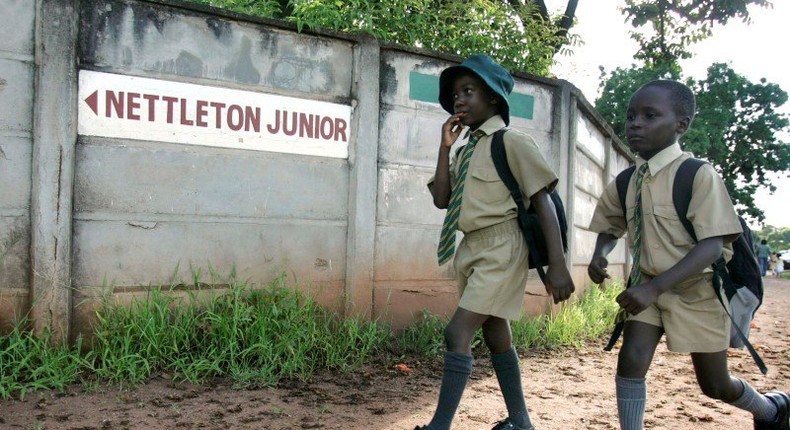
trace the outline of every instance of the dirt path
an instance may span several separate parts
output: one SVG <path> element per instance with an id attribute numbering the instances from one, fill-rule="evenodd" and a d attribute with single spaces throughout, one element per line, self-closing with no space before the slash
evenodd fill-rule
<path id="1" fill-rule="evenodd" d="M 351 376 L 320 374 L 311 384 L 289 383 L 275 389 L 235 390 L 222 381 L 196 386 L 157 378 L 141 388 L 130 391 L 104 387 L 88 392 L 81 386 L 72 387 L 65 393 L 34 393 L 22 401 L 0 401 L 0 429 L 56 429 L 73 430 L 104 429 L 274 429 L 409 430 L 428 421 L 434 408 L 441 374 L 440 361 L 406 362 L 411 369 L 408 373 L 395 369 L 391 363 L 373 364 L 365 371 Z M 550 353 L 530 353 L 522 355 L 522 373 L 530 411 L 536 428 L 543 430 L 564 429 L 617 429 L 613 375 L 617 354 L 603 352 L 600 345 L 591 345 L 584 349 Z M 752 429 L 750 417 L 733 407 L 709 400 L 699 393 L 688 356 L 669 353 L 661 345 L 648 377 L 647 428 L 659 430 L 698 429 Z M 744 351 L 732 351 L 730 367 L 733 374 L 751 381 L 761 391 L 775 389 L 790 390 L 790 280 L 766 279 L 766 300 L 758 315 L 752 339 L 771 370 L 768 377 L 762 376 Z M 490 429 L 495 422 L 505 416 L 505 410 L 488 358 L 479 358 L 455 421 L 455 430 Z"/>

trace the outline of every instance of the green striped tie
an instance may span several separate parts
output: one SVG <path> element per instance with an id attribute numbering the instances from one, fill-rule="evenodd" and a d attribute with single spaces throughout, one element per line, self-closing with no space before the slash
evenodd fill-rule
<path id="1" fill-rule="evenodd" d="M 451 192 L 451 195 L 443 225 L 437 252 L 439 266 L 448 261 L 455 254 L 455 233 L 458 227 L 458 222 L 466 174 L 468 169 L 472 153 L 482 133 L 475 133 L 470 137 L 469 141 L 465 146 L 460 157 L 458 172 L 456 180 Z"/>
<path id="2" fill-rule="evenodd" d="M 629 277 L 630 281 L 630 286 L 638 286 L 641 282 L 641 272 L 640 261 L 642 245 L 642 232 L 643 228 L 642 205 L 642 201 L 641 197 L 643 180 L 649 165 L 646 163 L 638 167 L 635 188 L 636 193 L 635 196 L 634 221 L 635 225 L 633 240 L 634 247 L 631 272 Z M 627 313 L 622 308 L 615 317 L 615 324 L 623 323 L 627 318 Z"/>
<path id="3" fill-rule="evenodd" d="M 642 186 L 644 177 L 649 165 L 645 163 L 638 168 L 636 179 L 635 193 L 634 221 L 635 225 L 633 241 L 634 246 L 633 257 L 633 261 L 630 276 L 631 286 L 638 286 L 641 282 L 641 274 L 640 261 L 642 246 L 643 220 L 642 211 Z"/>

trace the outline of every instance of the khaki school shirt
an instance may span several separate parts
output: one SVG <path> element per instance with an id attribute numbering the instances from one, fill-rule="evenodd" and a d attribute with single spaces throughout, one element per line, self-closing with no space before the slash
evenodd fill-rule
<path id="1" fill-rule="evenodd" d="M 650 276 L 657 276 L 675 265 L 696 245 L 680 221 L 672 201 L 672 189 L 675 175 L 681 163 L 693 155 L 683 152 L 677 143 L 659 152 L 648 161 L 637 157 L 637 169 L 647 161 L 648 167 L 642 186 L 643 234 L 640 264 L 642 272 Z M 729 259 L 732 253 L 730 244 L 742 231 L 739 221 L 723 181 L 710 164 L 705 164 L 697 172 L 692 187 L 692 196 L 687 215 L 699 240 L 722 235 L 725 243 L 725 258 Z M 614 180 L 607 186 L 597 205 L 589 229 L 597 233 L 607 233 L 619 238 L 628 230 L 629 246 L 633 249 L 635 191 L 636 170 L 630 180 L 626 197 L 627 216 L 628 222 L 623 219 L 623 213 Z"/>
<path id="2" fill-rule="evenodd" d="M 506 126 L 500 115 L 495 115 L 480 126 L 478 130 L 484 133 L 474 148 L 468 169 L 463 193 L 458 225 L 459 230 L 466 233 L 497 224 L 517 217 L 517 207 L 506 186 L 501 180 L 495 168 L 491 154 L 491 144 L 494 132 Z M 524 195 L 525 207 L 530 205 L 529 197 L 545 187 L 549 191 L 553 190 L 558 180 L 557 176 L 548 165 L 536 143 L 529 135 L 510 128 L 504 135 L 503 139 L 509 166 Z M 450 186 L 456 182 L 458 167 L 457 158 L 460 152 L 455 150 L 450 163 Z M 428 188 L 433 196 L 433 176 L 428 183 Z"/>

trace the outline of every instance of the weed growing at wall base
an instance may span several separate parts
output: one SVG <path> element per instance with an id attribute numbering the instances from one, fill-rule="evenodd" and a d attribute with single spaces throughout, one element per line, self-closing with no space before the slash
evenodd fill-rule
<path id="1" fill-rule="evenodd" d="M 592 286 L 573 302 L 564 306 L 556 313 L 523 318 L 511 323 L 513 343 L 517 348 L 524 350 L 535 348 L 549 349 L 569 346 L 580 347 L 586 340 L 595 339 L 608 334 L 614 325 L 614 320 L 618 310 L 618 306 L 615 299 L 622 290 L 621 284 L 614 284 L 604 289 Z M 399 354 L 423 356 L 439 355 L 444 349 L 443 333 L 445 321 L 438 316 L 424 311 L 403 333 L 396 341 L 396 350 Z M 473 347 L 483 345 L 482 333 L 478 331 L 472 343 Z"/>
<path id="2" fill-rule="evenodd" d="M 210 377 L 229 377 L 242 386 L 267 386 L 284 379 L 308 380 L 318 369 L 330 369 L 346 372 L 356 369 L 376 354 L 386 351 L 392 340 L 390 326 L 354 318 L 344 319 L 321 307 L 313 300 L 285 285 L 283 276 L 263 289 L 252 289 L 248 285 L 232 280 L 224 293 L 201 291 L 200 275 L 196 272 L 193 289 L 188 292 L 180 291 L 177 283 L 165 288 L 153 288 L 127 305 L 116 303 L 106 296 L 96 312 L 95 332 L 90 351 L 81 355 L 81 342 L 74 346 L 53 346 L 48 331 L 38 336 L 27 330 L 28 322 L 23 320 L 8 335 L 0 336 L 0 398 L 23 397 L 29 391 L 39 389 L 61 389 L 83 377 L 94 384 L 102 381 L 136 385 L 157 374 L 167 374 L 176 379 L 198 383 Z"/>
<path id="3" fill-rule="evenodd" d="M 569 346 L 579 347 L 587 340 L 596 339 L 609 333 L 614 325 L 614 320 L 619 308 L 615 300 L 622 290 L 621 285 L 611 285 L 604 289 L 592 286 L 587 289 L 584 294 L 572 303 L 564 306 L 556 313 L 527 318 L 512 323 L 513 342 L 519 348 L 525 349 L 536 348 L 544 348 L 548 349 Z"/>
<path id="4" fill-rule="evenodd" d="M 39 337 L 24 328 L 30 324 L 26 318 L 20 321 L 8 335 L 0 336 L 0 398 L 7 399 L 14 395 L 24 398 L 27 392 L 40 389 L 62 389 L 67 385 L 75 381 L 85 366 L 79 354 L 81 341 L 72 347 L 65 344 L 52 345 L 51 331 L 45 330 Z"/>
<path id="5" fill-rule="evenodd" d="M 245 385 L 271 385 L 284 378 L 308 380 L 317 369 L 353 370 L 366 361 L 371 354 L 384 349 L 390 339 L 389 328 L 376 322 L 339 318 L 299 292 L 284 285 L 282 277 L 263 290 L 254 290 L 242 283 L 231 282 L 229 293 L 202 299 L 193 291 L 184 299 L 157 288 L 130 306 L 105 304 L 98 312 L 97 340 L 88 356 L 93 371 L 99 376 L 110 381 L 139 383 L 153 373 L 165 372 L 177 379 L 199 382 L 209 377 L 228 376 Z"/>
<path id="6" fill-rule="evenodd" d="M 397 351 L 404 356 L 435 356 L 440 354 L 444 347 L 443 333 L 445 322 L 438 316 L 424 310 L 421 315 L 412 322 L 404 331 L 396 343 Z"/>
<path id="7" fill-rule="evenodd" d="M 196 275 L 194 289 L 189 292 L 176 291 L 175 285 L 165 288 L 154 288 L 127 306 L 105 300 L 97 310 L 94 338 L 89 352 L 81 354 L 81 341 L 73 346 L 52 344 L 48 331 L 37 336 L 26 330 L 28 322 L 23 320 L 8 335 L 0 336 L 0 398 L 23 397 L 32 390 L 60 389 L 83 378 L 93 384 L 103 381 L 136 385 L 157 374 L 167 374 L 176 379 L 199 383 L 209 377 L 229 377 L 240 386 L 268 386 L 284 379 L 308 380 L 317 370 L 328 369 L 349 372 L 379 356 L 395 350 L 400 356 L 427 357 L 440 355 L 444 348 L 444 320 L 427 312 L 396 338 L 388 325 L 356 319 L 344 319 L 322 308 L 313 300 L 286 285 L 282 277 L 263 289 L 253 289 L 243 283 L 232 281 L 228 290 L 222 294 L 200 291 L 200 277 Z M 514 342 L 520 349 L 574 346 L 607 333 L 612 325 L 617 306 L 614 300 L 620 288 L 590 288 L 580 299 L 556 313 L 512 322 Z M 478 332 L 473 345 L 482 345 L 482 336 Z"/>

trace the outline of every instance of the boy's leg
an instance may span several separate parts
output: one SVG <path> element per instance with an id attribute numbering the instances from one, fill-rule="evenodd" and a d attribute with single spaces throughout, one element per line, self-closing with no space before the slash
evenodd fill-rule
<path id="1" fill-rule="evenodd" d="M 618 410 L 618 414 L 621 430 L 642 430 L 646 400 L 646 386 L 645 377 L 660 339 L 663 334 L 663 328 L 638 321 L 626 321 L 623 336 L 623 343 L 619 353 L 618 360 L 616 382 L 616 390 Z"/>
<path id="2" fill-rule="evenodd" d="M 472 369 L 473 359 L 471 353 L 471 341 L 475 333 L 489 317 L 485 315 L 475 313 L 458 307 L 456 312 L 445 329 L 445 339 L 447 347 L 445 358 L 442 381 L 437 408 L 431 421 L 424 429 L 437 430 L 449 430 L 451 424 Z"/>
<path id="3" fill-rule="evenodd" d="M 712 398 L 721 400 L 734 406 L 752 413 L 754 417 L 756 429 L 788 429 L 788 396 L 783 393 L 771 393 L 767 396 L 759 393 L 745 381 L 731 377 L 728 370 L 726 351 L 712 353 L 692 353 L 691 355 L 698 383 L 705 395 Z M 781 420 L 785 420 L 782 427 Z"/>
<path id="4" fill-rule="evenodd" d="M 503 318 L 491 317 L 482 325 L 484 340 L 491 353 L 492 362 L 507 409 L 509 421 L 518 429 L 534 429 L 528 414 L 522 387 L 518 356 L 512 345 L 512 336 L 509 322 Z"/>

